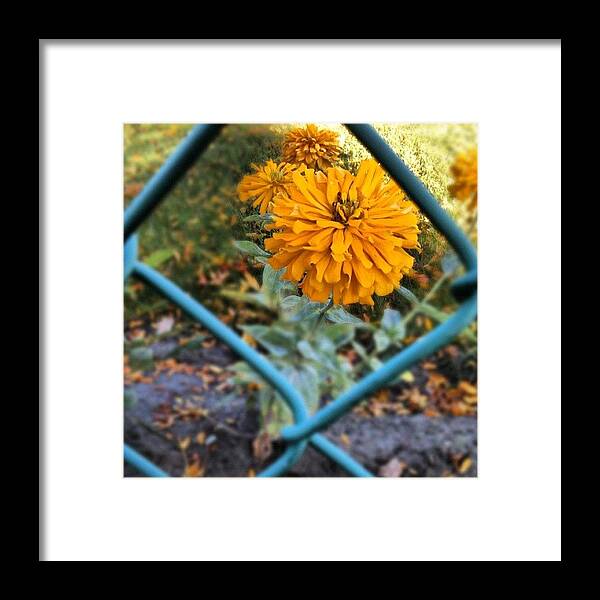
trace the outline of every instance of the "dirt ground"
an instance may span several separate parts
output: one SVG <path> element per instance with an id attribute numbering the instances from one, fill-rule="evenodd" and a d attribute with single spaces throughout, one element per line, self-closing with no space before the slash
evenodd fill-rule
<path id="1" fill-rule="evenodd" d="M 242 477 L 256 475 L 283 451 L 283 443 L 260 438 L 258 413 L 243 396 L 236 394 L 227 381 L 227 367 L 236 359 L 227 348 L 216 342 L 206 346 L 181 352 L 176 359 L 168 358 L 160 361 L 154 371 L 129 381 L 126 387 L 136 400 L 125 411 L 125 441 L 173 476 Z M 324 434 L 375 474 L 391 477 L 404 476 L 428 477 L 451 476 L 472 477 L 477 475 L 477 421 L 474 409 L 465 415 L 455 414 L 451 392 L 434 396 L 430 381 L 446 380 L 449 386 L 465 379 L 475 381 L 476 366 L 473 360 L 467 361 L 453 346 L 452 351 L 442 352 L 413 368 L 414 381 L 380 393 L 337 421 Z M 337 464 L 310 447 L 287 476 L 324 477 L 348 476 Z M 152 347 L 154 358 L 168 357 L 177 343 L 176 338 L 155 343 Z M 134 468 L 125 464 L 125 476 L 141 476 Z"/>

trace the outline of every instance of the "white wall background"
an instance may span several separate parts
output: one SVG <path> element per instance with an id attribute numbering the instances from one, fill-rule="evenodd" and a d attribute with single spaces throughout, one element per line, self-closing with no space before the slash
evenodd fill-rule
<path id="1" fill-rule="evenodd" d="M 560 115 L 560 45 L 379 44 L 369 45 L 80 44 L 45 42 L 41 50 L 45 75 L 43 149 L 45 160 L 45 419 L 45 558 L 51 560 L 395 560 L 560 560 Z M 311 120 L 344 122 L 477 121 L 480 127 L 480 450 L 478 479 L 280 480 L 122 479 L 122 123 L 128 122 L 278 122 Z"/>

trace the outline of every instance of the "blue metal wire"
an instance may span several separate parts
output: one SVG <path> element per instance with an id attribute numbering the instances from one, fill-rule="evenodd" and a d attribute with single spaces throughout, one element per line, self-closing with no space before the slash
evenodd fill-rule
<path id="1" fill-rule="evenodd" d="M 133 448 L 126 444 L 124 448 L 124 460 L 142 473 L 150 477 L 170 477 L 167 473 L 133 449 Z"/>
<path id="2" fill-rule="evenodd" d="M 195 161 L 222 129 L 223 125 L 196 125 L 145 186 L 139 195 L 130 203 L 125 211 L 124 220 L 124 235 L 126 241 L 185 174 Z"/>
<path id="3" fill-rule="evenodd" d="M 392 381 L 397 375 L 449 342 L 475 319 L 477 308 L 476 288 L 477 284 L 477 256 L 474 248 L 466 236 L 445 212 L 427 189 L 369 124 L 348 124 L 348 128 L 381 164 L 393 179 L 399 184 L 455 249 L 467 272 L 453 283 L 452 290 L 462 305 L 443 323 L 389 360 L 375 372 L 367 376 L 311 417 L 301 395 L 271 363 L 247 344 L 234 332 L 198 302 L 163 275 L 137 259 L 137 238 L 131 235 L 152 212 L 221 130 L 222 125 L 199 125 L 194 128 L 125 211 L 124 224 L 125 233 L 124 278 L 132 275 L 152 286 L 196 320 L 243 359 L 280 394 L 292 412 L 295 424 L 281 430 L 281 436 L 288 444 L 283 454 L 259 474 L 260 478 L 284 475 L 300 459 L 309 443 L 315 448 L 344 468 L 349 474 L 360 477 L 373 477 L 371 473 L 353 458 L 319 432 L 346 413 L 363 399 Z M 168 474 L 126 445 L 124 459 L 147 476 L 168 478 Z"/>
<path id="4" fill-rule="evenodd" d="M 309 419 L 299 424 L 284 428 L 281 432 L 282 438 L 289 441 L 301 439 L 325 428 L 351 409 L 363 399 L 372 394 L 395 379 L 398 374 L 404 372 L 412 365 L 426 357 L 446 344 L 472 322 L 476 314 L 476 296 L 468 300 L 450 317 L 440 325 L 389 360 L 377 370 L 367 376 L 319 411 Z"/>
<path id="5" fill-rule="evenodd" d="M 361 143 L 366 147 L 388 173 L 418 206 L 421 211 L 431 222 L 438 231 L 443 234 L 457 253 L 467 271 L 472 271 L 476 273 L 477 263 L 477 254 L 469 239 L 444 210 L 421 181 L 395 153 L 392 149 L 370 124 L 347 124 L 346 126 Z"/>
<path id="6" fill-rule="evenodd" d="M 288 381 L 265 357 L 243 341 L 238 335 L 198 302 L 160 273 L 142 262 L 136 262 L 132 273 L 142 281 L 152 286 L 194 319 L 199 322 L 217 338 L 233 350 L 270 384 L 278 391 L 290 408 L 295 419 L 304 420 L 309 416 L 302 396 Z"/>

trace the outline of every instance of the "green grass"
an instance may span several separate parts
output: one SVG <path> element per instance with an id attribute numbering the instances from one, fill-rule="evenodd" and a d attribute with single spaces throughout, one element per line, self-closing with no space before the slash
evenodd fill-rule
<path id="1" fill-rule="evenodd" d="M 157 262 L 159 270 L 216 311 L 225 310 L 220 291 L 223 287 L 236 286 L 241 277 L 236 270 L 240 255 L 232 244 L 233 240 L 251 238 L 256 232 L 256 224 L 244 224 L 242 218 L 253 210 L 237 200 L 236 187 L 243 175 L 251 171 L 250 163 L 261 163 L 269 159 L 278 160 L 283 134 L 291 125 L 231 125 L 226 127 L 155 212 L 140 228 L 140 258 Z M 447 124 L 400 124 L 376 126 L 384 138 L 424 182 L 444 207 L 460 220 L 464 217 L 464 209 L 450 198 L 447 189 L 450 182 L 449 169 L 456 153 L 476 144 L 477 129 L 475 125 Z M 181 124 L 167 125 L 125 125 L 124 190 L 126 204 L 134 197 L 188 132 L 192 125 Z M 154 316 L 170 306 L 151 289 L 131 281 L 126 286 L 125 304 L 127 317 Z M 416 262 L 415 269 L 426 274 L 433 280 L 439 272 L 438 262 L 446 247 L 445 242 L 427 223 L 423 223 L 420 239 L 423 250 Z M 354 171 L 361 160 L 370 155 L 342 125 L 328 125 L 340 133 L 343 144 L 340 165 Z M 413 280 L 404 279 L 403 283 L 421 297 L 426 290 Z M 440 300 L 450 301 L 446 291 L 440 290 Z M 402 300 L 394 296 L 391 303 L 402 305 Z M 217 273 L 214 285 L 210 283 L 210 277 Z M 219 275 L 227 278 L 220 283 Z"/>
<path id="2" fill-rule="evenodd" d="M 214 290 L 198 283 L 199 269 L 208 274 L 240 258 L 232 244 L 233 239 L 243 239 L 244 231 L 241 225 L 241 211 L 246 208 L 238 202 L 235 191 L 240 178 L 250 170 L 250 163 L 276 158 L 279 152 L 279 137 L 266 127 L 253 125 L 236 125 L 226 127 L 150 218 L 140 227 L 140 256 L 142 260 L 161 250 L 169 251 L 172 255 L 160 265 L 160 270 L 194 295 L 203 299 L 214 294 Z M 125 201 L 130 201 L 157 169 L 190 129 L 191 125 L 126 125 L 125 130 Z M 129 316 L 158 312 L 168 305 L 149 290 L 136 291 L 136 286 L 129 285 L 126 297 L 126 310 Z"/>

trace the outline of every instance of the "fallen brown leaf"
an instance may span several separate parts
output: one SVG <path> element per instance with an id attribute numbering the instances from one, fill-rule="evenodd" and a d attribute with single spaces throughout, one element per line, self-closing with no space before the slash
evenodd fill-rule
<path id="1" fill-rule="evenodd" d="M 175 320 L 172 316 L 165 316 L 154 324 L 155 330 L 158 335 L 162 334 L 167 333 L 172 330 Z"/>
<path id="2" fill-rule="evenodd" d="M 475 386 L 468 382 L 463 380 L 458 384 L 458 388 L 467 395 L 474 396 L 478 395 L 477 394 L 477 389 Z"/>
<path id="3" fill-rule="evenodd" d="M 254 439 L 252 444 L 253 452 L 254 457 L 261 462 L 265 461 L 271 455 L 272 451 L 272 444 L 270 436 L 267 432 L 262 432 Z"/>
<path id="4" fill-rule="evenodd" d="M 204 475 L 205 469 L 198 457 L 195 457 L 191 462 L 187 464 L 184 470 L 183 477 L 201 477 Z"/>
<path id="5" fill-rule="evenodd" d="M 349 437 L 346 433 L 344 433 L 340 435 L 340 441 L 344 446 L 348 447 L 351 445 L 351 441 Z"/>
<path id="6" fill-rule="evenodd" d="M 194 247 L 195 247 L 194 242 L 190 241 L 187 241 L 184 247 L 183 252 L 183 258 L 184 262 L 190 262 L 193 255 Z"/>
<path id="7" fill-rule="evenodd" d="M 254 276 L 247 272 L 243 272 L 243 276 L 247 283 L 250 288 L 256 290 L 254 291 L 259 291 L 260 289 L 260 285 Z"/>
<path id="8" fill-rule="evenodd" d="M 472 465 L 473 461 L 470 457 L 466 457 L 461 463 L 458 469 L 459 474 L 464 474 L 469 470 Z"/>
<path id="9" fill-rule="evenodd" d="M 428 397 L 420 392 L 420 391 L 417 387 L 413 387 L 408 390 L 405 390 L 400 396 L 400 398 L 407 401 L 412 408 L 420 409 L 424 409 L 427 405 L 428 401 Z"/>
<path id="10" fill-rule="evenodd" d="M 392 458 L 389 462 L 382 466 L 379 470 L 379 476 L 384 477 L 400 477 L 406 468 L 407 464 L 401 461 L 396 458 Z"/>

